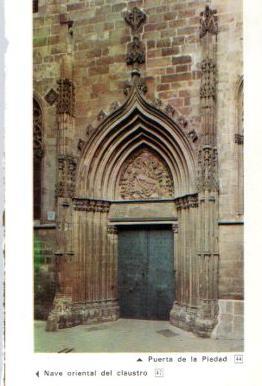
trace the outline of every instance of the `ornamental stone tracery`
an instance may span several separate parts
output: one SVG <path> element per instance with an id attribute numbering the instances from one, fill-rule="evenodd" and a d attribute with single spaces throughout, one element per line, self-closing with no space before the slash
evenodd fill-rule
<path id="1" fill-rule="evenodd" d="M 168 198 L 173 197 L 174 193 L 172 177 L 167 167 L 161 159 L 150 151 L 146 149 L 143 149 L 131 156 L 126 162 L 120 178 L 120 195 L 122 199 L 145 199 Z"/>

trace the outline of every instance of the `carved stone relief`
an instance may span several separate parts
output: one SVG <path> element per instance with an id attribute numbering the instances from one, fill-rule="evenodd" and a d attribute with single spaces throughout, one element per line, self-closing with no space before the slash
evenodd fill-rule
<path id="1" fill-rule="evenodd" d="M 211 10 L 207 4 L 204 11 L 200 13 L 200 38 L 202 38 L 208 33 L 215 35 L 218 33 L 218 29 L 217 16 L 216 17 L 217 10 Z"/>
<path id="2" fill-rule="evenodd" d="M 59 197 L 73 197 L 75 185 L 75 178 L 77 163 L 76 159 L 72 156 L 66 155 L 64 156 L 59 156 L 58 159 L 58 182 L 56 188 L 56 196 Z"/>
<path id="3" fill-rule="evenodd" d="M 140 32 L 142 25 L 145 23 L 146 19 L 146 15 L 143 11 L 136 7 L 135 7 L 131 10 L 133 11 L 127 11 L 124 17 L 124 18 L 126 22 L 132 29 L 133 33 L 137 33 Z"/>
<path id="4" fill-rule="evenodd" d="M 145 50 L 144 46 L 141 42 L 137 36 L 133 37 L 133 42 L 128 45 L 128 50 L 126 59 L 126 63 L 129 65 L 141 64 L 145 63 Z"/>
<path id="5" fill-rule="evenodd" d="M 199 152 L 198 157 L 198 190 L 201 191 L 205 190 L 209 191 L 213 191 L 218 189 L 217 174 L 217 149 L 207 146 L 202 148 Z"/>
<path id="6" fill-rule="evenodd" d="M 57 82 L 58 84 L 58 91 L 57 108 L 57 112 L 58 114 L 65 113 L 70 114 L 68 115 L 74 116 L 75 102 L 75 88 L 73 82 L 68 79 L 61 79 Z"/>
<path id="7" fill-rule="evenodd" d="M 43 149 L 42 128 L 42 112 L 40 107 L 34 98 L 33 103 L 33 151 L 34 157 L 39 158 L 43 157 Z"/>
<path id="8" fill-rule="evenodd" d="M 73 201 L 74 209 L 77 210 L 91 212 L 109 212 L 110 204 L 110 202 L 106 201 L 98 200 L 84 199 L 78 198 L 74 198 Z"/>
<path id="9" fill-rule="evenodd" d="M 174 190 L 172 177 L 167 167 L 159 157 L 146 149 L 143 149 L 133 155 L 127 160 L 120 177 L 120 194 L 122 199 L 143 199 L 166 198 L 173 197 L 174 193 Z"/>
<path id="10" fill-rule="evenodd" d="M 200 97 L 203 98 L 211 98 L 215 99 L 216 93 L 216 65 L 212 59 L 208 58 L 202 61 L 201 66 L 202 74 L 200 92 Z"/>

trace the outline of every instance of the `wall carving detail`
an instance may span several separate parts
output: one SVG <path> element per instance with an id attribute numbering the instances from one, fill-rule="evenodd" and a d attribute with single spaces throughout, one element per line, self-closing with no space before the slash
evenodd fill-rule
<path id="1" fill-rule="evenodd" d="M 122 199 L 143 199 L 166 198 L 173 197 L 174 194 L 173 181 L 172 177 L 166 166 L 158 156 L 145 149 L 143 149 L 131 156 L 127 161 L 122 172 L 120 179 L 120 194 Z"/>
<path id="2" fill-rule="evenodd" d="M 198 156 L 198 178 L 197 185 L 199 191 L 207 190 L 208 191 L 215 191 L 218 189 L 217 174 L 217 149 L 210 146 L 205 146 L 199 151 Z"/>
<path id="3" fill-rule="evenodd" d="M 181 197 L 177 198 L 175 201 L 176 207 L 178 210 L 192 208 L 198 207 L 198 194 L 194 194 L 192 195 L 188 195 Z"/>
<path id="4" fill-rule="evenodd" d="M 146 94 L 148 90 L 145 80 L 139 77 L 136 79 L 133 78 L 133 82 L 135 85 L 138 91 L 143 94 Z M 132 84 L 128 83 L 126 83 L 124 87 L 124 95 L 127 96 L 129 95 L 132 89 Z"/>
<path id="5" fill-rule="evenodd" d="M 33 103 L 33 151 L 34 157 L 41 159 L 43 155 L 43 149 L 42 128 L 42 112 L 40 107 L 38 103 L 37 103 L 34 98 Z"/>
<path id="6" fill-rule="evenodd" d="M 145 22 L 146 20 L 146 15 L 143 11 L 136 7 L 135 7 L 131 10 L 133 11 L 127 11 L 124 16 L 124 18 L 126 22 L 132 29 L 133 33 L 137 34 L 136 33 L 140 32 L 141 28 Z"/>
<path id="7" fill-rule="evenodd" d="M 128 50 L 126 59 L 126 63 L 129 65 L 141 64 L 145 63 L 145 50 L 144 46 L 137 36 L 134 36 L 133 38 L 133 42 L 128 45 Z"/>
<path id="8" fill-rule="evenodd" d="M 96 200 L 81 198 L 74 198 L 73 201 L 73 205 L 75 210 L 85 211 L 90 212 L 109 212 L 110 206 L 110 202 L 101 200 Z"/>
<path id="9" fill-rule="evenodd" d="M 216 65 L 212 59 L 208 58 L 202 61 L 201 66 L 202 74 L 200 92 L 200 97 L 203 98 L 211 98 L 215 99 L 216 93 Z"/>
<path id="10" fill-rule="evenodd" d="M 218 10 L 212 10 L 207 4 L 204 11 L 200 13 L 200 38 L 202 38 L 208 33 L 210 33 L 214 35 L 217 35 L 218 31 L 218 19 L 216 15 L 217 11 Z"/>
<path id="11" fill-rule="evenodd" d="M 57 82 L 58 84 L 58 89 L 57 110 L 57 114 L 67 113 L 68 114 L 72 116 L 74 116 L 75 103 L 75 88 L 73 82 L 68 79 L 61 79 Z"/>
<path id="12" fill-rule="evenodd" d="M 59 197 L 73 197 L 75 185 L 76 170 L 77 164 L 76 158 L 72 156 L 68 155 L 60 155 L 62 156 L 58 156 L 58 180 L 56 188 L 56 196 Z"/>

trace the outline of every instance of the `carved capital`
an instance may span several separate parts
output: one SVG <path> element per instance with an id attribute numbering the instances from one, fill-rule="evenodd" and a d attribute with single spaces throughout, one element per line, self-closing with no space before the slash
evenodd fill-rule
<path id="1" fill-rule="evenodd" d="M 134 7 L 131 11 L 127 11 L 124 16 L 124 19 L 128 25 L 132 28 L 132 32 L 136 34 L 136 33 L 140 32 L 142 27 L 146 20 L 146 15 L 143 11 L 136 7 Z"/>
<path id="2" fill-rule="evenodd" d="M 212 10 L 207 4 L 204 11 L 200 13 L 200 38 L 202 38 L 208 33 L 215 35 L 217 35 L 218 31 L 218 27 L 217 16 L 216 17 L 217 10 Z"/>
<path id="3" fill-rule="evenodd" d="M 108 225 L 107 228 L 107 233 L 110 234 L 114 235 L 118 233 L 117 227 L 113 225 Z"/>
<path id="4" fill-rule="evenodd" d="M 176 207 L 178 210 L 192 208 L 198 207 L 198 195 L 196 194 L 192 194 L 194 195 L 189 195 L 177 198 L 175 201 Z"/>
<path id="5" fill-rule="evenodd" d="M 107 201 L 97 200 L 86 199 L 78 198 L 74 198 L 73 201 L 74 209 L 76 210 L 80 210 L 90 212 L 100 212 L 104 213 L 109 212 L 110 204 L 111 203 Z"/>

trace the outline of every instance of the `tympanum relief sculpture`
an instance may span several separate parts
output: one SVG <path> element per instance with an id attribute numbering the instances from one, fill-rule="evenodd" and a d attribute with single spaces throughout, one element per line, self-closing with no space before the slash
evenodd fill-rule
<path id="1" fill-rule="evenodd" d="M 173 181 L 167 166 L 157 155 L 146 149 L 143 149 L 132 155 L 126 162 L 123 168 L 120 178 L 120 195 L 122 199 L 147 199 L 170 198 L 174 196 Z"/>

